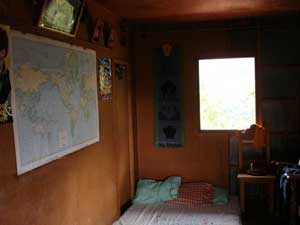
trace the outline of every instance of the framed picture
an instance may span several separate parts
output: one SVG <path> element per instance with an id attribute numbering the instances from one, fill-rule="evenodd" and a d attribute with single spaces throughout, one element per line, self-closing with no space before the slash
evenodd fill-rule
<path id="1" fill-rule="evenodd" d="M 43 5 L 38 24 L 39 27 L 58 32 L 71 36 L 75 36 L 76 34 L 80 19 L 84 6 L 85 0 L 45 0 Z"/>
<path id="2" fill-rule="evenodd" d="M 127 65 L 123 63 L 116 62 L 115 67 L 115 71 L 116 77 L 120 80 L 121 80 L 126 76 L 127 70 Z"/>

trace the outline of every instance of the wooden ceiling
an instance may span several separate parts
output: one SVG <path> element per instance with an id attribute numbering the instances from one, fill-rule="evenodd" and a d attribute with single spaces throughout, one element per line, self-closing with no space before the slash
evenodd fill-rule
<path id="1" fill-rule="evenodd" d="M 99 2 L 105 7 L 118 15 L 132 21 L 140 22 L 145 21 L 196 21 L 215 20 L 234 19 L 248 17 L 246 18 L 270 15 L 279 15 L 300 12 L 300 0 L 96 0 Z"/>

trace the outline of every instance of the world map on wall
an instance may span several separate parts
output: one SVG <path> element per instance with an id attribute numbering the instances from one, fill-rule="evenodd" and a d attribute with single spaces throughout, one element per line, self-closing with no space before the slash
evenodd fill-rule
<path id="1" fill-rule="evenodd" d="M 12 72 L 11 80 L 12 84 L 14 123 L 14 131 L 16 147 L 18 174 L 21 174 L 74 151 L 91 144 L 99 141 L 99 127 L 97 93 L 96 58 L 95 51 L 84 49 L 33 35 L 25 35 L 15 31 L 12 34 Z"/>

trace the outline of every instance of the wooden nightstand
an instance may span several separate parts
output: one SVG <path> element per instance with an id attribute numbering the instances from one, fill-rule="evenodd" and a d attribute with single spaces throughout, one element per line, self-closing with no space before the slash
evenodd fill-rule
<path id="1" fill-rule="evenodd" d="M 245 184 L 248 183 L 252 183 L 256 184 L 260 183 L 263 184 L 268 185 L 268 190 L 269 188 L 268 194 L 269 194 L 268 198 L 269 202 L 269 209 L 271 213 L 273 212 L 274 208 L 274 195 L 276 176 L 270 175 L 260 176 L 256 176 L 245 174 L 240 173 L 237 177 L 239 181 L 240 187 L 240 205 L 242 212 L 245 212 Z"/>

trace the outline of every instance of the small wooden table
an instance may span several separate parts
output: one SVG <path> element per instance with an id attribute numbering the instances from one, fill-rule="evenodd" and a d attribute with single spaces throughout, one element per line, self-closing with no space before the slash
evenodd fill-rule
<path id="1" fill-rule="evenodd" d="M 253 183 L 255 184 L 260 183 L 268 185 L 269 191 L 269 209 L 271 213 L 273 212 L 274 208 L 274 196 L 276 176 L 270 175 L 260 176 L 256 176 L 245 174 L 240 173 L 237 177 L 239 181 L 240 185 L 240 205 L 242 212 L 245 212 L 245 184 L 248 183 Z"/>

